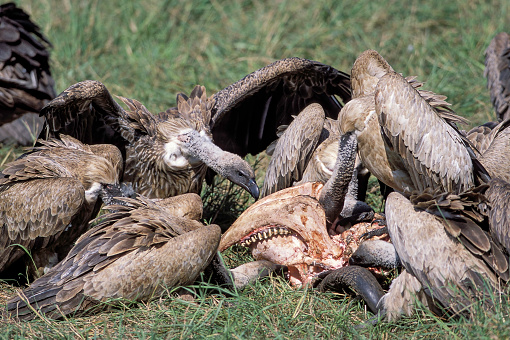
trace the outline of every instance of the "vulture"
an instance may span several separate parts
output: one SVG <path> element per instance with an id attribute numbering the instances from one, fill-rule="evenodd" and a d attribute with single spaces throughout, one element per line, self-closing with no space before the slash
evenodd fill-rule
<path id="1" fill-rule="evenodd" d="M 41 142 L 41 146 L 37 147 L 31 152 L 8 164 L 0 174 L 0 222 L 2 226 L 0 236 L 0 273 L 4 273 L 17 260 L 23 257 L 28 261 L 29 268 L 33 268 L 31 263 L 35 264 L 35 271 L 30 269 L 32 276 L 37 276 L 64 258 L 76 239 L 87 230 L 88 222 L 98 214 L 102 200 L 109 201 L 112 197 L 120 194 L 119 179 L 122 168 L 122 158 L 119 150 L 115 146 L 101 144 L 88 146 L 69 136 L 61 135 L 61 140 L 53 139 Z M 33 259 L 29 262 L 27 251 Z"/>
<path id="2" fill-rule="evenodd" d="M 350 100 L 350 80 L 348 75 L 329 66 L 313 61 L 297 58 L 287 58 L 275 62 L 249 75 L 214 95 L 218 108 L 214 116 L 213 134 L 222 135 L 220 139 L 215 136 L 215 140 L 221 140 L 223 147 L 243 155 L 247 153 L 255 154 L 264 150 L 272 156 L 267 170 L 261 195 L 263 197 L 282 189 L 302 183 L 318 181 L 325 182 L 330 178 L 337 157 L 339 134 L 336 118 L 344 104 Z M 229 98 L 229 93 L 240 93 L 239 99 L 230 98 L 236 105 L 223 104 L 225 98 Z M 248 89 L 244 94 L 239 89 Z"/>
<path id="3" fill-rule="evenodd" d="M 362 53 L 355 61 L 351 73 L 353 99 L 345 105 L 339 115 L 341 133 L 356 131 L 358 138 L 358 147 L 361 160 L 368 170 L 383 183 L 397 191 L 409 193 L 415 190 L 421 191 L 430 188 L 457 193 L 464 191 L 475 185 L 479 179 L 487 179 L 487 173 L 478 160 L 470 142 L 457 128 L 456 123 L 466 123 L 465 119 L 454 114 L 442 96 L 418 89 L 423 85 L 412 77 L 406 78 L 395 72 L 392 68 L 376 51 L 369 50 Z"/>
<path id="4" fill-rule="evenodd" d="M 336 159 L 340 134 L 336 120 L 343 105 L 350 100 L 350 80 L 348 75 L 329 66 L 313 61 L 297 58 L 287 58 L 275 62 L 249 75 L 214 95 L 215 104 L 213 108 L 213 135 L 218 144 L 223 148 L 242 155 L 259 153 L 265 149 L 272 157 L 266 173 L 261 195 L 263 197 L 282 189 L 302 183 L 320 181 L 325 183 L 331 176 Z M 361 186 L 367 181 L 369 176 L 366 171 L 361 174 L 362 166 L 358 165 L 358 173 L 353 178 L 364 176 Z M 362 196 L 366 191 L 363 186 L 356 197 Z"/>
<path id="5" fill-rule="evenodd" d="M 49 55 L 48 48 L 52 45 L 41 32 L 39 26 L 31 21 L 29 15 L 12 3 L 0 5 L 0 142 L 16 142 L 22 145 L 32 145 L 43 125 L 43 119 L 37 115 L 43 106 L 56 96 L 54 88 L 54 81 L 51 76 L 49 64 Z"/>
<path id="6" fill-rule="evenodd" d="M 389 234 L 405 269 L 392 283 L 388 292 L 379 303 L 379 307 L 389 320 L 395 320 L 403 314 L 411 315 L 418 301 L 435 312 L 439 312 L 440 308 L 450 314 L 470 315 L 474 310 L 472 305 L 479 303 L 484 309 L 490 309 L 495 301 L 493 295 L 501 293 L 501 289 L 509 279 L 508 254 L 510 244 L 508 234 L 508 207 L 510 196 L 510 184 L 498 178 L 459 194 L 428 190 L 421 193 L 413 193 L 408 197 L 394 191 L 388 197 L 386 205 L 386 215 Z"/>
<path id="7" fill-rule="evenodd" d="M 259 196 L 253 180 L 253 172 L 237 158 L 227 153 L 221 153 L 214 145 L 220 149 L 243 157 L 249 154 L 257 154 L 265 150 L 277 137 L 278 126 L 290 124 L 293 116 L 312 103 L 320 103 L 327 117 L 336 119 L 343 104 L 350 99 L 350 80 L 348 75 L 324 64 L 302 58 L 286 58 L 268 65 L 248 75 L 207 98 L 203 87 L 196 87 L 188 98 L 180 93 L 177 98 L 177 106 L 153 116 L 138 102 L 120 98 L 129 106 L 128 110 L 122 109 L 112 98 L 104 86 L 96 81 L 85 81 L 71 86 L 41 111 L 47 120 L 41 137 L 45 138 L 63 133 L 70 135 L 86 143 L 111 143 L 119 147 L 126 157 L 124 180 L 132 182 L 137 192 L 148 197 L 165 197 L 185 192 L 197 192 L 204 177 L 204 168 L 209 167 L 208 180 L 215 171 L 251 192 L 252 196 Z M 213 160 L 207 158 L 210 153 L 221 156 Z M 207 150 L 197 150 L 198 146 L 207 146 Z M 178 133 L 187 133 L 186 137 Z"/>
<path id="8" fill-rule="evenodd" d="M 112 211 L 97 218 L 93 227 L 81 236 L 65 258 L 43 276 L 33 282 L 30 286 L 8 301 L 7 307 L 8 313 L 22 320 L 31 320 L 40 313 L 53 319 L 96 312 L 108 306 L 104 302 L 110 299 L 122 298 L 134 301 L 147 301 L 155 297 L 159 297 L 173 287 L 191 285 L 216 254 L 221 234 L 220 227 L 216 225 L 205 226 L 196 220 L 202 216 L 202 202 L 198 195 L 190 193 L 164 199 L 152 200 L 139 196 L 135 199 L 129 198 L 116 198 L 116 204 L 105 207 Z"/>
<path id="9" fill-rule="evenodd" d="M 484 74 L 487 79 L 487 86 L 490 92 L 491 100 L 497 116 L 500 121 L 505 120 L 510 118 L 510 35 L 505 32 L 501 32 L 493 38 L 485 52 L 485 69 Z"/>
<path id="10" fill-rule="evenodd" d="M 258 198 L 259 190 L 255 182 L 253 168 L 237 155 L 222 150 L 213 143 L 210 128 L 211 113 L 204 86 L 196 86 L 189 98 L 183 94 L 177 95 L 177 107 L 159 115 L 153 115 L 138 101 L 119 97 L 129 107 L 125 111 L 112 97 L 106 87 L 98 81 L 87 80 L 70 86 L 42 109 L 41 114 L 47 119 L 41 135 L 44 139 L 56 137 L 62 133 L 71 135 L 88 144 L 109 143 L 118 146 L 125 158 L 123 181 L 131 184 L 135 192 L 149 198 L 164 198 L 186 193 L 200 193 L 207 166 L 247 190 L 253 197 Z"/>

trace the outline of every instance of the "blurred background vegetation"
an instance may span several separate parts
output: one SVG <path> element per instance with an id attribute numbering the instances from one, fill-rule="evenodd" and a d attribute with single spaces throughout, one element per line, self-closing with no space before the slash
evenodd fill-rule
<path id="1" fill-rule="evenodd" d="M 333 0 L 221 1 L 195 0 L 191 1 L 53 0 L 16 1 L 40 26 L 52 43 L 51 62 L 57 93 L 80 80 L 93 79 L 103 82 L 111 93 L 140 100 L 150 111 L 156 113 L 174 105 L 177 92 L 189 93 L 195 84 L 205 85 L 209 95 L 277 59 L 294 56 L 316 60 L 349 73 L 356 56 L 368 48 L 379 51 L 398 73 L 416 76 L 425 83 L 425 88 L 447 96 L 455 111 L 471 120 L 473 126 L 495 118 L 483 75 L 484 51 L 496 33 L 509 29 L 510 2 L 506 0 L 486 1 L 457 0 L 403 1 L 337 1 Z M 480 312 L 480 320 L 443 320 L 426 313 L 399 322 L 361 330 L 352 327 L 370 316 L 362 303 L 344 296 L 292 290 L 282 280 L 266 280 L 232 297 L 203 295 L 194 303 L 165 299 L 93 317 L 57 322 L 44 319 L 27 324 L 0 319 L 0 338 L 48 337 L 55 338 L 203 338 L 312 338 L 321 337 L 344 338 L 358 337 L 377 338 L 509 338 L 508 300 L 493 315 Z M 16 155 L 10 146 L 3 146 L 1 156 L 7 161 Z M 13 291 L 6 285 L 0 296 L 4 297 Z"/>
<path id="2" fill-rule="evenodd" d="M 294 56 L 316 60 L 348 72 L 358 54 L 369 48 L 375 49 L 383 55 L 396 70 L 406 75 L 417 75 L 432 90 L 447 95 L 458 112 L 473 119 L 473 123 L 481 123 L 493 118 L 483 77 L 484 51 L 495 33 L 508 28 L 510 5 L 509 1 L 334 1 L 330 0 L 278 1 L 155 1 L 116 1 L 26 0 L 19 3 L 28 11 L 53 43 L 52 67 L 58 93 L 75 82 L 87 79 L 101 80 L 113 93 L 138 99 L 154 112 L 159 112 L 174 104 L 176 92 L 189 93 L 195 84 L 202 84 L 212 93 L 277 59 Z"/>

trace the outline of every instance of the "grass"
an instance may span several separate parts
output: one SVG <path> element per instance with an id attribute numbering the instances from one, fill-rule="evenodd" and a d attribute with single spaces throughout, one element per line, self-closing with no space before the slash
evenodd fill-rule
<path id="1" fill-rule="evenodd" d="M 277 59 L 294 56 L 317 60 L 348 72 L 357 55 L 369 48 L 377 49 L 399 73 L 417 76 L 426 83 L 426 88 L 448 96 L 457 113 L 471 119 L 472 125 L 495 119 L 483 76 L 485 48 L 496 33 L 507 29 L 510 4 L 507 0 L 491 1 L 407 1 L 405 7 L 400 1 L 373 1 L 291 0 L 221 2 L 216 0 L 166 1 L 147 0 L 142 2 L 119 1 L 26 0 L 17 2 L 30 13 L 53 43 L 52 70 L 58 93 L 79 80 L 94 79 L 103 82 L 113 94 L 140 100 L 154 113 L 175 105 L 175 96 L 179 91 L 189 93 L 195 84 L 205 85 L 210 94 Z M 170 294 L 158 300 L 106 312 L 94 316 L 75 318 L 58 322 L 43 319 L 22 323 L 9 319 L 0 319 L 0 339 L 39 338 L 92 338 L 111 339 L 138 338 L 359 338 L 509 338 L 509 302 L 506 297 L 493 312 L 480 311 L 473 320 L 444 320 L 424 312 L 397 322 L 361 329 L 353 328 L 371 316 L 360 301 L 338 294 L 322 294 L 309 290 L 293 290 L 281 279 L 265 279 L 232 296 L 200 294 L 194 303 L 176 299 Z M 231 250 L 225 254 L 228 264 L 233 266 L 247 260 L 249 255 Z M 0 151 L 0 161 L 10 162 L 21 151 L 5 145 Z M 4 283 L 0 288 L 0 303 L 15 291 Z M 370 199 L 375 209 L 382 203 L 375 192 Z"/>

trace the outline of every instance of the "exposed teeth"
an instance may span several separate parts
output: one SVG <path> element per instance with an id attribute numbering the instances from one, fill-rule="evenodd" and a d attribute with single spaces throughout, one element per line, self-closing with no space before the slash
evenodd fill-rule
<path id="1" fill-rule="evenodd" d="M 287 235 L 292 234 L 292 232 L 283 227 L 272 227 L 256 233 L 256 234 L 251 235 L 250 238 L 249 238 L 239 244 L 242 246 L 248 247 L 253 243 L 264 240 L 270 238 L 274 236 L 275 237 L 279 235 Z"/>

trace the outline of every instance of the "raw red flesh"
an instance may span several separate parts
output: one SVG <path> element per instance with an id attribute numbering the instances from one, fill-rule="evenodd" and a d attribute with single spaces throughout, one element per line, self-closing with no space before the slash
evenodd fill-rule
<path id="1" fill-rule="evenodd" d="M 338 269 L 347 265 L 350 257 L 356 250 L 360 243 L 360 237 L 367 232 L 376 229 L 383 228 L 375 222 L 373 223 L 366 222 L 357 224 L 340 234 L 331 237 L 332 241 L 343 250 L 342 256 L 334 259 L 330 257 L 326 258 L 322 258 L 314 256 L 310 256 L 307 245 L 301 238 L 294 234 L 283 236 L 280 235 L 257 241 L 249 245 L 253 257 L 257 260 L 267 260 L 277 264 L 287 265 L 288 269 L 288 277 L 291 285 L 300 286 L 312 282 L 315 277 L 320 273 L 326 270 Z M 266 226 L 268 227 L 258 229 L 257 232 L 262 231 L 273 226 Z M 380 237 L 373 237 L 381 239 L 388 238 L 387 234 Z"/>

